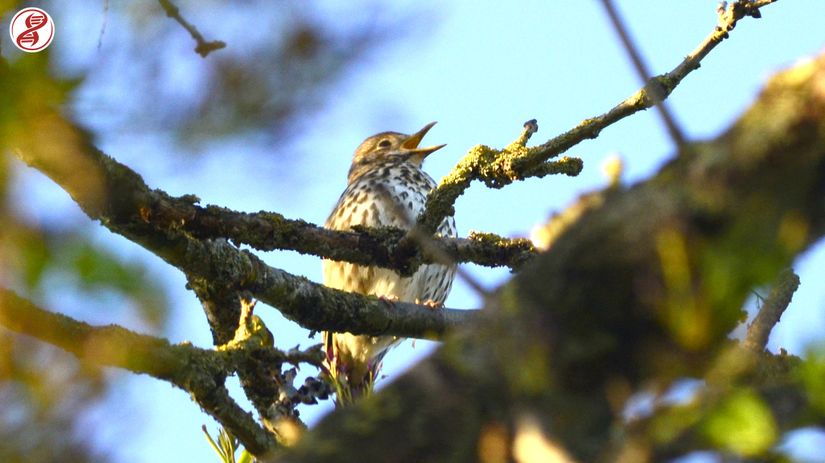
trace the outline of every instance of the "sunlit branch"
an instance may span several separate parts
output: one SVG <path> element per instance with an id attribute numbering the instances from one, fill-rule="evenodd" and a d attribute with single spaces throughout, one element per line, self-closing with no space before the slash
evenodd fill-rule
<path id="1" fill-rule="evenodd" d="M 393 269 L 403 275 L 411 275 L 420 265 L 433 262 L 431 256 L 426 255 L 413 243 L 399 244 L 406 232 L 393 228 L 361 228 L 351 231 L 330 230 L 302 220 L 289 219 L 278 213 L 268 212 L 244 213 L 216 206 L 200 206 L 195 204 L 196 198 L 188 197 L 174 198 L 158 193 L 157 198 L 147 211 L 146 219 L 160 228 L 179 227 L 198 238 L 226 238 L 237 244 L 245 244 L 262 251 L 279 250 L 291 250 L 334 260 Z M 473 263 L 484 266 L 495 267 L 505 266 L 515 270 L 528 260 L 535 256 L 535 250 L 528 240 L 499 237 L 480 241 L 471 236 L 467 238 L 434 238 L 433 245 L 457 263 Z"/>
<path id="2" fill-rule="evenodd" d="M 255 298 L 278 309 L 288 318 L 308 329 L 376 335 L 393 335 L 411 338 L 439 338 L 454 326 L 464 323 L 474 316 L 472 311 L 445 309 L 435 311 L 426 306 L 400 302 L 391 305 L 377 298 L 332 289 L 268 265 L 250 252 L 242 251 L 225 240 L 197 239 L 183 229 L 180 222 L 170 222 L 163 228 L 152 223 L 152 213 L 158 203 L 175 203 L 175 199 L 160 190 L 151 190 L 137 173 L 95 148 L 84 132 L 50 108 L 43 108 L 36 119 L 20 121 L 28 125 L 28 133 L 38 133 L 39 137 L 22 137 L 10 141 L 18 157 L 50 178 L 63 188 L 90 218 L 98 220 L 109 229 L 144 247 L 189 276 L 204 278 L 212 285 L 249 291 Z"/>
<path id="3" fill-rule="evenodd" d="M 777 0 L 735 1 L 719 15 L 719 22 L 708 36 L 678 65 L 668 73 L 651 78 L 647 84 L 606 113 L 584 120 L 572 129 L 547 141 L 541 145 L 532 148 L 512 151 L 494 149 L 481 145 L 473 148 L 465 156 L 428 196 L 426 209 L 417 220 L 428 230 L 434 230 L 443 218 L 454 213 L 454 204 L 475 179 L 483 181 L 489 186 L 498 187 L 523 178 L 523 173 L 536 169 L 550 159 L 560 155 L 584 140 L 596 138 L 603 129 L 624 118 L 653 106 L 657 100 L 651 96 L 649 89 L 654 87 L 661 90 L 660 98 L 666 98 L 687 75 L 699 67 L 703 58 L 729 35 L 739 20 L 745 17 L 759 17 L 759 9 Z M 569 175 L 577 175 L 581 168 L 580 164 L 578 168 L 563 172 Z M 513 179 L 505 183 L 498 183 L 503 179 Z"/>
<path id="4" fill-rule="evenodd" d="M 214 417 L 238 437 L 252 454 L 263 455 L 276 448 L 276 441 L 244 410 L 231 398 L 223 383 L 223 379 L 232 371 L 236 356 L 231 353 L 200 349 L 188 343 L 173 345 L 164 339 L 138 334 L 116 325 L 93 326 L 58 313 L 46 311 L 8 290 L 0 289 L 0 324 L 6 328 L 41 340 L 58 347 L 76 356 L 81 360 L 103 366 L 119 367 L 136 373 L 145 374 L 167 381 L 188 392 L 204 411 Z"/>

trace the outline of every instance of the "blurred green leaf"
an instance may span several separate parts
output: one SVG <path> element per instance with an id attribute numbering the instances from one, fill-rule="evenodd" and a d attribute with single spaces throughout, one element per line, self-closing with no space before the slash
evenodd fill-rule
<path id="1" fill-rule="evenodd" d="M 722 400 L 715 409 L 711 411 L 703 424 L 702 430 L 707 438 L 717 447 L 745 456 L 754 456 L 764 453 L 776 442 L 778 435 L 776 423 L 770 410 L 761 398 L 751 390 L 745 389 L 738 389 Z"/>
<path id="2" fill-rule="evenodd" d="M 0 60 L 0 103 L 0 136 L 8 136 L 16 131 L 11 129 L 24 130 L 19 125 L 32 117 L 37 117 L 37 113 L 47 108 L 53 108 L 64 102 L 81 81 L 76 79 L 64 79 L 60 80 L 52 78 L 49 61 L 49 51 L 39 53 L 27 54 L 9 62 L 4 59 Z"/>
<path id="3" fill-rule="evenodd" d="M 141 319 L 152 326 L 161 327 L 165 321 L 169 305 L 167 293 L 155 277 L 147 272 L 146 266 L 139 262 L 126 262 L 83 234 L 74 230 L 62 231 L 41 230 L 19 222 L 15 217 L 7 215 L 3 220 L 3 227 L 0 234 L 0 272 L 5 273 L 24 287 L 28 293 L 46 294 L 50 289 L 44 286 L 49 277 L 55 277 L 75 285 L 81 290 L 93 294 L 112 291 L 133 302 Z"/>
<path id="4" fill-rule="evenodd" d="M 11 12 L 11 10 L 15 9 L 19 6 L 20 2 L 16 0 L 0 0 L 0 16 L 4 16 L 6 14 Z"/>
<path id="5" fill-rule="evenodd" d="M 5 214 L 0 217 L 1 226 L 0 231 L 0 271 L 5 274 L 8 279 L 15 280 L 29 290 L 39 287 L 40 283 L 52 257 L 48 244 L 38 230 L 26 226 L 20 223 L 17 217 Z"/>
<path id="6" fill-rule="evenodd" d="M 253 456 L 245 449 L 243 449 L 237 463 L 252 463 L 254 460 Z"/>
<path id="7" fill-rule="evenodd" d="M 136 302 L 145 321 L 158 326 L 164 321 L 167 307 L 167 296 L 159 284 L 148 275 L 144 264 L 124 262 L 101 247 L 82 236 L 76 236 L 64 246 L 55 263 L 59 268 L 74 273 L 82 289 L 94 291 L 103 290 L 114 290 Z"/>
<path id="8" fill-rule="evenodd" d="M 47 244 L 38 233 L 32 233 L 27 236 L 27 239 L 18 239 L 15 244 L 17 245 L 20 253 L 20 262 L 22 265 L 22 275 L 23 281 L 28 288 L 34 288 L 39 286 L 45 272 L 53 256 Z"/>
<path id="9" fill-rule="evenodd" d="M 654 441 L 661 444 L 669 443 L 677 439 L 680 435 L 700 421 L 702 415 L 696 403 L 690 403 L 676 406 L 664 410 L 653 417 L 653 424 L 650 428 L 651 432 L 651 436 Z"/>
<path id="10" fill-rule="evenodd" d="M 806 391 L 811 406 L 820 413 L 825 413 L 825 345 L 814 349 L 810 349 L 798 371 Z"/>

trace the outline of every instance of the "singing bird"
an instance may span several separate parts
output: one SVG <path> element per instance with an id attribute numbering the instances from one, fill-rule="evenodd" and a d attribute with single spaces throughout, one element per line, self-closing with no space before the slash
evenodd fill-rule
<path id="1" fill-rule="evenodd" d="M 425 157 L 446 145 L 419 148 L 422 138 L 436 123 L 432 122 L 410 136 L 395 132 L 383 132 L 365 139 L 355 151 L 348 176 L 348 184 L 325 224 L 326 228 L 343 231 L 357 225 L 369 227 L 388 226 L 409 229 L 423 209 L 428 194 L 437 184 L 421 169 Z M 393 301 L 426 303 L 436 307 L 443 304 L 451 288 L 455 272 L 455 265 L 428 264 L 420 266 L 411 277 L 403 277 L 389 269 L 328 260 L 323 260 L 323 279 L 326 286 L 347 291 L 380 297 Z M 336 389 L 338 404 L 347 404 L 370 392 L 379 371 L 384 353 L 401 340 L 391 336 L 376 337 L 346 333 L 324 332 L 324 341 L 327 357 L 327 367 Z M 454 217 L 445 217 L 437 230 L 437 236 L 456 236 Z"/>

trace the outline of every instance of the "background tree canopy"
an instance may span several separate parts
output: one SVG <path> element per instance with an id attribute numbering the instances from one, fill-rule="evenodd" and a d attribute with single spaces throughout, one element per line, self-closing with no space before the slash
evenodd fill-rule
<path id="1" fill-rule="evenodd" d="M 294 430 L 293 402 L 275 400 L 318 372 L 311 330 L 334 328 L 431 338 L 449 330 L 444 346 L 421 339 L 387 355 L 388 385 L 372 403 L 330 415 L 285 457 L 317 461 L 330 448 L 339 457 L 502 461 L 565 454 L 581 460 L 659 461 L 690 454 L 693 458 L 820 459 L 823 387 L 822 327 L 825 292 L 820 281 L 824 136 L 823 60 L 801 64 L 765 86 L 768 76 L 821 48 L 823 4 L 787 0 L 761 8 L 761 20 L 750 16 L 759 2 L 735 2 L 716 13 L 714 3 L 615 2 L 653 75 L 659 75 L 676 128 L 688 143 L 675 140 L 651 106 L 656 93 L 636 93 L 641 86 L 601 3 L 480 5 L 476 2 L 177 2 L 39 2 L 54 17 L 58 36 L 45 54 L 22 54 L 3 35 L 0 68 L 0 221 L 0 325 L 0 461 L 144 461 L 155 457 L 214 459 L 198 427 L 219 420 L 259 454 L 275 448 Z M 375 301 L 327 292 L 296 277 L 320 281 L 320 255 L 408 270 L 435 256 L 418 242 L 397 233 L 328 234 L 318 228 L 343 189 L 352 151 L 365 136 L 384 130 L 410 132 L 437 118 L 428 140 L 449 145 L 424 165 L 436 179 L 452 174 L 437 198 L 450 204 L 456 191 L 469 187 L 454 205 L 461 240 L 436 244 L 468 272 L 445 304 L 450 309 L 488 308 L 482 313 L 447 310 L 435 314 L 408 303 L 392 313 Z M 599 164 L 619 152 L 625 165 L 621 182 L 605 180 Z M 249 296 L 272 337 L 251 318 L 243 318 L 244 336 L 234 328 Z M 300 419 L 314 426 L 332 407 L 300 404 Z M 550 249 L 539 256 L 522 238 L 532 233 Z M 5 25 L 22 5 L 0 0 Z M 539 133 L 521 132 L 524 120 L 539 119 Z M 701 69 L 683 60 L 699 46 Z M 265 418 L 263 426 L 244 417 L 243 409 Z M 744 316 L 764 314 L 749 332 Z"/>

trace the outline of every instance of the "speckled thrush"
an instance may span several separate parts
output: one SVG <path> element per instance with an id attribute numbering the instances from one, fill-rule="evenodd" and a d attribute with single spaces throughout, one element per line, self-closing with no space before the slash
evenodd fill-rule
<path id="1" fill-rule="evenodd" d="M 348 184 L 325 224 L 326 229 L 347 230 L 356 225 L 369 227 L 388 226 L 409 229 L 424 208 L 427 195 L 437 184 L 421 168 L 424 158 L 445 145 L 419 148 L 420 141 L 436 122 L 432 122 L 410 136 L 395 132 L 383 132 L 368 138 L 356 149 L 348 176 Z M 450 290 L 455 273 L 455 267 L 438 264 L 421 265 L 411 277 L 402 277 L 392 270 L 337 261 L 323 260 L 324 284 L 333 288 L 400 301 L 442 305 Z M 388 349 L 400 340 L 391 336 L 376 337 L 346 333 L 324 332 L 324 341 L 330 374 L 337 392 L 339 404 L 346 404 L 371 391 L 384 355 Z M 456 236 L 454 217 L 446 217 L 437 230 L 439 236 Z"/>

